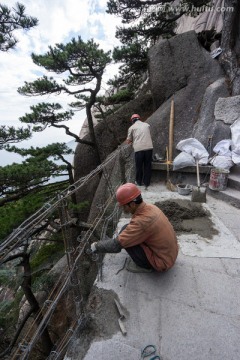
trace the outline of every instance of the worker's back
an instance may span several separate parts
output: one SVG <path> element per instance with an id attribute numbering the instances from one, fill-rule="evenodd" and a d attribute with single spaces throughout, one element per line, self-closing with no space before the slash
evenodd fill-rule
<path id="1" fill-rule="evenodd" d="M 128 133 L 127 139 L 132 141 L 132 144 L 135 152 L 145 150 L 152 149 L 153 145 L 150 130 L 150 126 L 148 123 L 138 120 L 129 128 Z"/>
<path id="2" fill-rule="evenodd" d="M 139 245 L 143 248 L 150 263 L 157 271 L 164 271 L 172 267 L 176 260 L 178 253 L 178 245 L 175 232 L 171 224 L 168 219 L 164 214 L 157 206 L 143 202 L 142 202 L 132 217 L 130 222 L 124 231 L 118 237 L 121 244 L 124 248 L 131 246 Z"/>

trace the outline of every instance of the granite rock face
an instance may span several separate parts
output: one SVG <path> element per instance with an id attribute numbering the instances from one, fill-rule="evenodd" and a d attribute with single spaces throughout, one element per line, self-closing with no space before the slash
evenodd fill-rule
<path id="1" fill-rule="evenodd" d="M 150 49 L 149 54 L 149 68 L 151 89 L 153 96 L 153 100 L 156 110 L 148 120 L 151 125 L 153 135 L 154 151 L 164 157 L 166 147 L 168 144 L 170 112 L 170 103 L 173 97 L 175 106 L 174 127 L 174 148 L 179 141 L 194 136 L 206 146 L 208 135 L 214 135 L 209 133 L 212 124 L 215 120 L 213 111 L 218 97 L 217 93 L 220 92 L 222 96 L 228 96 L 228 90 L 224 81 L 215 84 L 217 90 L 215 90 L 214 83 L 220 81 L 224 75 L 221 67 L 216 59 L 212 59 L 210 55 L 199 43 L 194 30 L 174 37 L 169 40 L 165 40 L 161 41 Z M 205 93 L 212 93 L 212 99 L 210 102 L 209 95 Z M 208 102 L 209 110 L 205 109 L 205 104 Z M 218 133 L 217 125 L 214 129 L 214 133 Z M 212 141 L 217 142 L 217 137 Z M 178 152 L 174 151 L 174 157 Z M 204 116 L 205 111 L 205 121 L 203 121 Z"/>
<path id="2" fill-rule="evenodd" d="M 209 30 L 214 29 L 218 32 L 222 31 L 223 23 L 223 11 L 220 10 L 224 8 L 224 0 L 212 0 L 210 3 L 199 8 L 203 11 L 200 11 L 198 16 L 194 17 L 188 16 L 189 15 L 184 15 L 179 19 L 177 23 L 178 23 L 176 31 L 178 33 L 182 33 L 187 31 L 194 30 L 198 33 L 205 30 Z"/>
<path id="3" fill-rule="evenodd" d="M 154 147 L 153 152 L 165 158 L 166 148 L 169 144 L 169 127 L 171 100 L 174 99 L 174 125 L 173 158 L 180 152 L 175 148 L 179 141 L 192 137 L 196 138 L 207 148 L 209 144 L 209 136 L 212 140 L 211 145 L 212 149 L 217 142 L 225 138 L 229 138 L 231 134 L 230 127 L 230 122 L 222 119 L 223 109 L 219 111 L 220 105 L 215 108 L 217 101 L 230 101 L 228 88 L 223 71 L 217 59 L 213 59 L 210 53 L 201 46 L 194 31 L 190 31 L 176 36 L 168 40 L 162 40 L 153 46 L 149 52 L 149 79 L 139 92 L 135 99 L 121 106 L 117 111 L 95 126 L 95 132 L 102 160 L 118 148 L 126 138 L 128 128 L 131 124 L 129 120 L 132 113 L 139 113 L 144 121 L 146 121 L 151 125 L 151 129 Z M 86 175 L 98 166 L 94 148 L 83 144 L 78 144 L 74 161 L 74 169 L 75 181 Z M 100 194 L 105 192 L 102 182 L 99 189 L 100 176 L 96 180 L 85 186 L 85 190 L 78 194 L 78 201 L 88 200 L 90 205 L 94 200 L 94 194 L 97 193 L 99 198 Z M 111 165 L 112 173 L 117 172 L 119 167 L 117 163 Z M 82 218 L 87 219 L 88 211 L 92 212 L 94 207 L 93 205 L 90 211 L 90 206 Z M 90 140 L 89 134 L 84 139 Z"/>
<path id="4" fill-rule="evenodd" d="M 240 119 L 240 96 L 234 96 L 226 98 L 220 96 L 216 103 L 214 113 L 216 120 L 220 120 L 227 124 L 233 124 L 236 120 Z"/>
<path id="5" fill-rule="evenodd" d="M 131 125 L 130 118 L 133 113 L 139 113 L 144 121 L 153 113 L 153 105 L 151 93 L 148 84 L 142 88 L 137 97 L 119 108 L 115 113 L 109 116 L 104 120 L 100 121 L 94 128 L 96 137 L 98 141 L 98 145 L 101 159 L 103 160 L 122 143 L 126 138 L 128 128 Z M 74 169 L 75 181 L 81 177 L 86 175 L 97 166 L 95 152 L 94 148 L 84 144 L 78 144 L 76 148 L 74 162 Z M 88 134 L 85 139 L 90 141 L 90 137 Z"/>
<path id="6" fill-rule="evenodd" d="M 226 97 L 230 95 L 229 94 L 225 78 L 221 78 L 210 85 L 206 90 L 203 99 L 198 120 L 196 124 L 193 129 L 193 136 L 201 142 L 206 148 L 209 139 L 211 136 L 214 145 L 223 139 L 228 139 L 230 136 L 230 127 L 223 122 L 218 119 L 215 115 L 215 107 L 220 97 L 227 99 Z"/>

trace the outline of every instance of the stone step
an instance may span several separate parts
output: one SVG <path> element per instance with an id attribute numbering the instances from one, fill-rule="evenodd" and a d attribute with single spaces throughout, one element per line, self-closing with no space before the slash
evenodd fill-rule
<path id="1" fill-rule="evenodd" d="M 235 189 L 240 191 L 240 168 L 239 166 L 235 166 L 231 171 L 228 177 L 228 187 L 231 188 Z"/>
<path id="2" fill-rule="evenodd" d="M 236 190 L 240 191 L 240 177 L 237 177 L 233 175 L 229 175 L 228 178 L 228 182 L 227 184 L 228 188 L 236 189 Z"/>
<path id="3" fill-rule="evenodd" d="M 166 162 L 159 162 L 155 161 L 153 162 L 152 163 L 152 170 L 159 171 L 167 171 L 167 166 L 169 171 L 169 172 L 178 173 L 192 173 L 196 174 L 196 166 L 191 166 L 182 168 L 175 170 L 173 170 L 173 164 L 171 163 L 167 164 Z M 199 168 L 199 173 L 201 174 L 205 174 L 209 173 L 210 175 L 210 172 L 213 167 L 214 166 L 208 165 L 200 165 Z"/>
<path id="4" fill-rule="evenodd" d="M 230 171 L 228 176 L 227 189 L 223 191 L 218 191 L 212 190 L 207 187 L 207 193 L 211 196 L 222 200 L 231 204 L 236 207 L 240 208 L 240 166 L 234 166 Z M 187 167 L 174 171 L 171 163 L 169 166 L 170 179 L 174 184 L 179 183 L 191 184 L 196 186 L 196 167 Z M 152 162 L 152 170 L 153 180 L 154 178 L 157 182 L 157 178 L 162 179 L 166 177 L 167 173 L 167 164 L 158 162 Z M 200 178 L 201 184 L 210 182 L 210 174 L 213 167 L 208 165 L 206 166 L 200 166 Z"/>
<path id="5" fill-rule="evenodd" d="M 212 190 L 208 188 L 207 190 L 207 194 L 211 196 L 220 200 L 222 200 L 229 203 L 233 206 L 240 208 L 240 191 L 234 188 L 227 187 L 227 189 L 223 191 L 218 191 Z"/>

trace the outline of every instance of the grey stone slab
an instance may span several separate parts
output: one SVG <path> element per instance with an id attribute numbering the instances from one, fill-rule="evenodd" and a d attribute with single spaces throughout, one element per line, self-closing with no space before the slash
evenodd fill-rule
<path id="1" fill-rule="evenodd" d="M 140 358 L 141 350 L 125 344 L 121 342 L 117 342 L 112 340 L 107 340 L 104 342 L 97 342 L 93 343 L 88 351 L 88 352 L 84 358 L 86 360 L 111 360 L 124 359 L 135 360 L 139 358 Z"/>
<path id="2" fill-rule="evenodd" d="M 177 264 L 178 264 L 185 267 L 187 266 L 191 266 L 194 268 L 200 268 L 201 266 L 201 269 L 210 270 L 214 272 L 221 273 L 226 273 L 226 270 L 221 261 L 219 258 L 200 258 L 196 256 L 195 257 L 191 256 L 183 255 L 180 250 L 180 252 L 177 259 Z"/>
<path id="3" fill-rule="evenodd" d="M 134 291 L 141 294 L 147 294 L 155 298 L 166 298 L 174 300 L 177 299 L 182 302 L 189 305 L 195 305 L 198 301 L 198 295 L 196 287 L 195 277 L 192 269 L 190 266 L 186 267 L 175 264 L 175 266 L 166 273 L 158 273 L 156 272 L 148 274 L 137 274 L 129 273 L 128 281 L 125 286 L 127 291 Z"/>
<path id="4" fill-rule="evenodd" d="M 240 316 L 240 278 L 233 278 L 228 275 L 215 273 L 201 269 L 194 269 L 198 295 L 199 295 L 199 300 L 201 307 L 210 312 L 221 314 L 225 316 Z"/>
<path id="5" fill-rule="evenodd" d="M 229 276 L 236 277 L 240 277 L 240 259 L 221 259 L 221 263 L 222 263 L 224 267 L 226 272 Z"/>
<path id="6" fill-rule="evenodd" d="M 240 327 L 239 318 L 235 318 L 218 315 L 210 312 L 204 311 L 175 302 L 164 300 L 162 302 L 162 319 L 161 348 L 160 355 L 162 360 L 235 360 L 239 359 L 240 347 L 239 336 L 240 338 Z"/>
<path id="7" fill-rule="evenodd" d="M 154 344 L 161 359 L 162 360 L 238 360 L 240 351 L 240 259 L 209 258 L 185 255 L 180 251 L 178 258 L 174 267 L 166 273 L 137 274 L 131 273 L 122 268 L 128 255 L 123 249 L 119 254 L 107 254 L 104 259 L 103 272 L 103 280 L 96 283 L 98 287 L 114 291 L 116 295 L 127 314 L 124 323 L 128 335 L 123 336 L 120 330 L 110 339 L 97 339 L 92 343 L 84 360 L 103 359 L 116 360 L 128 359 L 132 360 L 140 359 L 140 350 L 148 344 Z M 213 212 L 231 231 L 236 233 L 240 228 L 239 216 L 240 210 L 218 199 L 208 198 L 207 204 Z M 149 193 L 142 191 L 148 202 L 151 197 L 151 190 Z M 165 187 L 158 186 L 164 198 Z M 177 197 L 176 193 L 170 193 L 171 198 Z"/>
<path id="8" fill-rule="evenodd" d="M 159 297 L 155 297 L 155 293 L 147 294 L 143 293 L 139 291 L 137 292 L 128 288 L 125 291 L 121 299 L 121 303 L 123 307 L 127 310 L 128 314 L 127 318 L 124 322 L 127 333 L 126 337 L 124 338 L 124 342 L 130 345 L 140 349 L 148 344 L 157 344 L 159 341 L 159 334 L 161 331 L 161 318 L 162 314 L 161 309 L 161 300 Z"/>

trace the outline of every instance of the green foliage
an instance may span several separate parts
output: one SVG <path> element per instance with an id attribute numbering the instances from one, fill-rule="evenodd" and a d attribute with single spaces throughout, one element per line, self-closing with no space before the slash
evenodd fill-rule
<path id="1" fill-rule="evenodd" d="M 57 44 L 53 47 L 49 46 L 49 51 L 43 55 L 32 54 L 33 62 L 37 65 L 43 67 L 47 70 L 55 73 L 68 75 L 63 78 L 63 82 L 65 85 L 58 83 L 51 77 L 49 78 L 45 76 L 31 83 L 25 82 L 24 86 L 18 89 L 20 94 L 29 95 L 43 95 L 45 94 L 65 92 L 74 95 L 93 91 L 88 89 L 82 88 L 82 86 L 94 80 L 102 77 L 105 68 L 111 61 L 110 52 L 105 52 L 99 48 L 99 45 L 95 43 L 92 39 L 85 42 L 79 36 L 77 40 L 73 38 L 70 42 L 65 45 L 63 44 Z M 75 89 L 77 88 L 71 89 L 72 84 L 74 86 L 81 86 L 81 88 Z"/>
<path id="2" fill-rule="evenodd" d="M 23 149 L 17 148 L 14 146 L 10 147 L 6 147 L 6 150 L 12 152 L 16 153 L 22 156 L 31 156 L 31 158 L 28 158 L 27 161 L 29 163 L 35 163 L 35 162 L 39 164 L 43 161 L 47 160 L 49 158 L 53 158 L 54 160 L 58 160 L 63 158 L 63 155 L 67 155 L 74 154 L 73 150 L 70 148 L 64 143 L 53 143 L 41 148 L 37 147 L 36 148 L 32 147 L 28 149 Z M 64 170 L 66 168 L 60 166 L 60 171 Z"/>
<path id="3" fill-rule="evenodd" d="M 65 133 L 71 136 L 78 142 L 82 141 L 79 136 L 71 132 L 68 126 L 62 123 L 72 119 L 74 112 L 73 110 L 66 111 L 62 111 L 62 106 L 58 103 L 40 103 L 35 106 L 31 106 L 30 108 L 32 112 L 25 115 L 19 119 L 21 122 L 33 125 L 32 132 L 39 132 L 44 130 L 48 127 L 52 126 L 60 129 L 65 129 Z M 71 104 L 68 106 L 75 106 L 78 110 L 81 105 L 79 101 L 77 104 Z"/>
<path id="4" fill-rule="evenodd" d="M 4 328 L 8 326 L 9 324 L 9 317 L 11 310 L 13 306 L 13 301 L 5 300 L 0 302 L 0 327 Z"/>
<path id="5" fill-rule="evenodd" d="M 37 270 L 45 264 L 49 264 L 50 262 L 55 263 L 56 259 L 61 257 L 64 253 L 64 248 L 63 241 L 56 241 L 49 243 L 42 246 L 41 247 L 32 257 L 30 261 L 31 268 L 33 272 Z M 52 237 L 50 240 L 53 241 Z"/>
<path id="6" fill-rule="evenodd" d="M 32 288 L 33 292 L 37 292 L 43 290 L 49 292 L 52 290 L 57 280 L 58 279 L 54 279 L 54 277 L 46 273 L 43 273 L 41 276 L 34 278 L 34 282 L 32 286 Z"/>
<path id="7" fill-rule="evenodd" d="M 66 167 L 63 165 L 58 165 L 53 162 L 46 159 L 41 159 L 41 161 L 37 158 L 30 158 L 20 164 L 14 163 L 0 168 L 0 195 L 3 197 L 0 201 L 0 205 L 5 203 L 7 199 L 8 201 L 20 198 L 29 192 L 33 192 L 34 188 L 38 189 L 37 188 L 43 184 L 48 182 L 51 176 L 60 176 L 62 172 Z"/>
<path id="8" fill-rule="evenodd" d="M 64 87 L 59 85 L 52 77 L 48 78 L 47 76 L 43 76 L 43 77 L 32 82 L 33 83 L 24 82 L 24 86 L 19 88 L 18 91 L 21 94 L 26 96 L 30 96 L 45 95 L 49 93 L 62 93 L 60 92 L 64 90 Z"/>
<path id="9" fill-rule="evenodd" d="M 81 202 L 77 204 L 75 204 L 71 202 L 67 205 L 69 205 L 69 209 L 77 210 L 80 211 L 85 209 L 90 205 L 89 201 L 84 201 L 82 202 Z"/>
<path id="10" fill-rule="evenodd" d="M 62 184 L 57 183 L 53 185 L 48 185 L 35 194 L 30 194 L 17 201 L 10 203 L 6 203 L 4 206 L 0 207 L 0 216 L 1 220 L 0 233 L 0 242 L 16 228 L 25 220 L 34 213 L 45 204 L 47 200 L 55 195 L 57 191 L 61 191 L 67 187 L 68 183 Z"/>
<path id="11" fill-rule="evenodd" d="M 6 150 L 17 153 L 22 156 L 28 157 L 23 163 L 19 164 L 14 163 L 0 168 L 0 195 L 3 197 L 0 200 L 0 206 L 6 202 L 18 199 L 28 193 L 36 190 L 45 183 L 47 183 L 51 177 L 55 177 L 62 176 L 64 171 L 71 171 L 72 167 L 71 163 L 64 158 L 64 155 L 74 154 L 73 153 L 72 149 L 68 148 L 65 143 L 55 143 L 42 148 L 38 148 L 21 149 L 14 146 L 5 146 Z M 59 165 L 53 161 L 61 160 L 64 164 Z"/>
<path id="12" fill-rule="evenodd" d="M 38 24 L 38 20 L 34 17 L 28 16 L 25 13 L 25 6 L 19 3 L 16 3 L 15 8 L 10 9 L 7 5 L 0 4 L 0 51 L 7 51 L 10 49 L 15 47 L 17 43 L 17 39 L 14 37 L 13 32 L 18 29 L 28 30 L 33 27 L 34 27 Z"/>
<path id="13" fill-rule="evenodd" d="M 30 127 L 25 128 L 25 129 L 21 127 L 22 128 L 17 128 L 17 129 L 13 127 L 0 126 L 0 150 L 4 147 L 2 146 L 8 143 L 14 143 L 19 142 L 23 140 L 25 140 L 31 137 L 31 134 Z"/>
<path id="14" fill-rule="evenodd" d="M 132 100 L 134 96 L 134 93 L 128 89 L 124 89 L 117 92 L 117 93 L 109 97 L 105 100 L 105 105 L 118 104 L 122 102 L 126 102 Z"/>
<path id="15" fill-rule="evenodd" d="M 14 283 L 13 279 L 15 274 L 13 270 L 7 269 L 0 269 L 0 284 L 3 285 L 7 285 L 8 287 L 12 287 Z"/>
<path id="16" fill-rule="evenodd" d="M 84 42 L 79 35 L 78 39 L 72 39 L 68 44 L 56 44 L 54 48 L 49 45 L 49 51 L 44 55 L 38 55 L 32 54 L 32 59 L 36 65 L 44 67 L 45 69 L 59 74 L 69 70 L 70 68 L 74 68 L 75 71 L 64 82 L 69 85 L 72 84 L 79 84 L 79 76 L 83 77 L 80 83 L 87 83 L 96 77 L 96 74 L 100 75 L 111 60 L 109 51 L 105 53 L 102 49 L 99 49 L 99 45 L 95 43 L 92 39 Z"/>
<path id="17" fill-rule="evenodd" d="M 23 86 L 18 89 L 18 93 L 28 96 L 36 96 L 56 93 L 54 94 L 66 93 L 73 96 L 73 100 L 70 105 L 77 110 L 85 108 L 89 127 L 90 140 L 79 139 L 77 135 L 70 132 L 69 128 L 63 125 L 58 124 L 60 121 L 67 120 L 72 117 L 73 112 L 66 112 L 62 114 L 57 113 L 53 104 L 40 104 L 32 108 L 33 112 L 20 119 L 28 123 L 35 123 L 34 131 L 42 131 L 46 126 L 63 127 L 67 134 L 75 137 L 76 141 L 92 146 L 95 150 L 98 163 L 102 162 L 101 161 L 97 140 L 95 134 L 92 113 L 92 108 L 96 101 L 96 97 L 101 88 L 102 78 L 105 68 L 112 60 L 110 55 L 110 51 L 104 52 L 92 39 L 84 42 L 80 36 L 77 39 L 73 38 L 68 44 L 56 44 L 55 47 L 49 46 L 49 51 L 42 55 L 32 54 L 32 59 L 34 63 L 57 75 L 57 81 L 52 77 L 44 76 L 30 83 L 26 82 Z"/>
<path id="18" fill-rule="evenodd" d="M 23 295 L 23 293 L 22 289 L 19 289 L 16 293 L 14 297 L 14 300 L 7 300 L 0 303 L 0 325 L 4 330 L 4 334 L 8 336 L 10 335 L 11 336 L 14 330 L 13 328 L 15 325 L 17 321 L 19 313 L 19 304 L 22 299 Z"/>
<path id="19" fill-rule="evenodd" d="M 62 106 L 60 104 L 56 103 L 40 103 L 35 106 L 31 106 L 32 113 L 28 114 L 25 114 L 25 116 L 18 118 L 21 122 L 34 125 L 38 125 L 38 131 L 42 131 L 43 130 L 48 126 L 53 126 L 63 121 L 66 121 L 71 120 L 74 113 L 72 110 L 63 112 L 59 111 L 62 110 Z M 36 131 L 36 127 L 32 129 L 34 130 L 32 131 Z"/>

